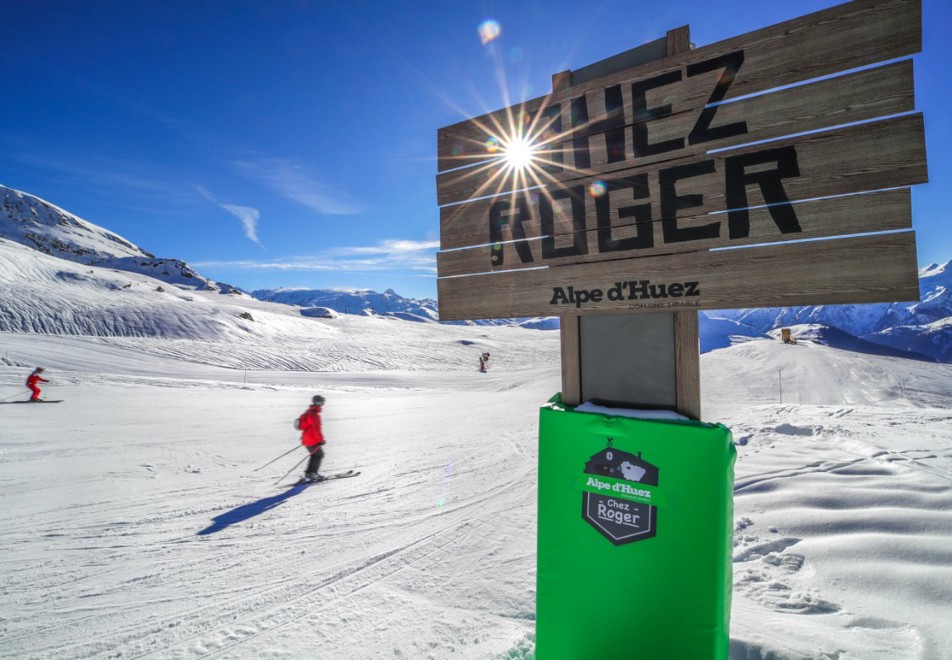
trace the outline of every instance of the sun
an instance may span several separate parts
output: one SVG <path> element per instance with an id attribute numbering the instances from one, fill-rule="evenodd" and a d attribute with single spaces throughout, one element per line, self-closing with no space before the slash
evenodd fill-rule
<path id="1" fill-rule="evenodd" d="M 508 167 L 512 170 L 520 171 L 529 167 L 532 163 L 535 157 L 536 145 L 530 140 L 524 137 L 517 137 L 509 141 L 503 149 L 503 157 Z"/>

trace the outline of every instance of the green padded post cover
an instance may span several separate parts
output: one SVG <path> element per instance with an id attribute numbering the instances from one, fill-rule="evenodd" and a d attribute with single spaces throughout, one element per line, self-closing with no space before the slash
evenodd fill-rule
<path id="1" fill-rule="evenodd" d="M 580 412 L 562 405 L 558 395 L 540 410 L 536 650 L 538 660 L 636 659 L 655 660 L 727 660 L 732 578 L 733 470 L 736 454 L 730 430 L 722 425 L 690 421 L 658 421 Z"/>

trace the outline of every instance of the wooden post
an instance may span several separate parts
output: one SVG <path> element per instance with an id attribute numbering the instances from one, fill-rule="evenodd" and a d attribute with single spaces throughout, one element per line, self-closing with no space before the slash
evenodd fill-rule
<path id="1" fill-rule="evenodd" d="M 673 311 L 675 332 L 672 339 L 675 349 L 676 410 L 691 419 L 701 419 L 699 349 L 699 325 L 696 311 Z M 578 315 L 560 316 L 561 361 L 562 371 L 562 401 L 568 405 L 577 405 L 582 402 L 580 334 L 580 321 Z M 666 32 L 666 52 L 668 57 L 691 49 L 689 26 L 683 26 Z M 572 71 L 568 70 L 552 75 L 552 91 L 562 90 L 572 86 Z"/>
<path id="2" fill-rule="evenodd" d="M 564 404 L 573 406 L 581 403 L 581 373 L 580 350 L 580 324 L 578 315 L 560 317 L 561 360 L 562 378 L 562 400 Z"/>
<path id="3" fill-rule="evenodd" d="M 666 37 L 667 47 L 666 51 L 668 56 L 674 55 L 691 50 L 690 35 L 690 30 L 689 26 L 682 26 L 667 32 Z"/>
<path id="4" fill-rule="evenodd" d="M 698 311 L 679 311 L 674 313 L 675 325 L 675 338 L 676 364 L 675 371 L 677 398 L 677 411 L 692 419 L 701 420 L 700 363 L 699 328 Z"/>
<path id="5" fill-rule="evenodd" d="M 571 87 L 572 74 L 571 70 L 560 72 L 552 75 L 552 90 L 557 91 Z"/>

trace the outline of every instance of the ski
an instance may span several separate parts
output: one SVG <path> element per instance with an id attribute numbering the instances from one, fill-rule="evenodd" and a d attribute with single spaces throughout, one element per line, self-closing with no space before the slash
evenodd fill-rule
<path id="1" fill-rule="evenodd" d="M 27 400 L 25 401 L 12 401 L 0 402 L 0 404 L 19 404 L 42 403 L 59 403 L 65 400 L 35 400 L 33 401 Z"/>
<path id="2" fill-rule="evenodd" d="M 301 479 L 295 482 L 287 484 L 281 484 L 286 487 L 293 486 L 316 485 L 330 480 L 354 477 L 358 476 L 362 472 L 353 470 L 348 470 L 342 472 L 327 474 L 323 480 L 319 481 L 308 481 Z"/>

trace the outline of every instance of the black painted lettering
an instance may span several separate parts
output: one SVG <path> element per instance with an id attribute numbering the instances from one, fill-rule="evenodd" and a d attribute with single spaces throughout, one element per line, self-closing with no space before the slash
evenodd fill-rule
<path id="1" fill-rule="evenodd" d="M 680 283 L 673 283 L 668 286 L 668 292 L 671 297 L 680 297 L 683 295 L 684 285 Z"/>
<path id="2" fill-rule="evenodd" d="M 617 282 L 607 291 L 607 299 L 610 301 L 619 301 L 623 300 L 623 285 L 621 282 Z"/>
<path id="3" fill-rule="evenodd" d="M 668 104 L 648 108 L 646 94 L 647 90 L 673 84 L 682 80 L 681 70 L 677 70 L 634 83 L 631 88 L 632 94 L 632 140 L 634 157 L 642 157 L 666 152 L 684 148 L 684 138 L 677 138 L 654 144 L 649 143 L 647 121 L 672 114 L 672 106 Z"/>
<path id="4" fill-rule="evenodd" d="M 522 263 L 528 263 L 533 262 L 531 250 L 524 231 L 523 223 L 531 219 L 528 203 L 524 195 L 515 200 L 515 211 L 512 207 L 514 202 L 508 199 L 495 202 L 490 209 L 489 216 L 490 242 L 497 245 L 503 242 L 503 226 L 508 226 L 511 238 L 515 243 L 515 249 Z M 504 262 L 504 250 L 493 249 L 491 253 L 491 266 L 501 266 Z"/>
<path id="5" fill-rule="evenodd" d="M 617 240 L 612 237 L 612 228 L 611 195 L 612 191 L 624 191 L 631 190 L 631 194 L 634 199 L 650 199 L 647 174 L 640 174 L 632 177 L 605 181 L 606 193 L 595 198 L 598 249 L 600 253 L 640 249 L 653 247 L 654 241 L 650 201 L 643 204 L 620 207 L 616 211 L 620 219 L 635 218 L 636 236 Z"/>
<path id="6" fill-rule="evenodd" d="M 696 207 L 703 205 L 703 196 L 698 194 L 678 195 L 676 188 L 677 182 L 683 179 L 714 173 L 715 167 L 713 159 L 659 170 L 659 176 L 663 238 L 665 243 L 683 242 L 718 237 L 720 233 L 720 221 L 695 227 L 683 228 L 678 227 L 678 210 Z"/>
<path id="7" fill-rule="evenodd" d="M 723 70 L 705 107 L 699 115 L 696 123 L 689 135 L 688 142 L 692 145 L 735 136 L 747 134 L 748 130 L 746 121 L 736 122 L 717 127 L 711 127 L 720 103 L 724 98 L 744 60 L 744 51 L 741 50 L 687 66 L 687 76 L 690 77 L 722 68 Z"/>
<path id="8" fill-rule="evenodd" d="M 553 287 L 553 296 L 549 303 L 550 305 L 561 304 L 568 304 L 569 301 L 563 288 L 561 287 Z"/>
<path id="9" fill-rule="evenodd" d="M 771 217 L 782 234 L 802 232 L 793 206 L 789 202 L 782 179 L 800 176 L 796 148 L 792 145 L 725 158 L 725 172 L 726 202 L 728 210 L 729 239 L 749 237 L 750 229 L 747 190 L 748 185 L 758 185 Z M 775 168 L 749 173 L 746 169 L 766 163 L 775 163 Z"/>
<path id="10" fill-rule="evenodd" d="M 604 89 L 607 118 L 601 122 L 596 122 L 596 126 L 606 125 L 605 136 L 608 163 L 625 161 L 625 133 L 624 104 L 620 84 Z"/>
<path id="11" fill-rule="evenodd" d="M 668 296 L 665 285 L 662 284 L 658 285 L 653 284 L 649 286 L 650 298 L 667 298 Z"/>
<path id="12" fill-rule="evenodd" d="M 685 282 L 683 283 L 686 288 L 685 296 L 700 296 L 699 286 L 699 282 L 694 281 L 692 282 Z"/>
<path id="13" fill-rule="evenodd" d="M 640 281 L 629 281 L 627 284 L 629 290 L 628 299 L 631 300 L 638 298 L 642 299 L 650 297 L 648 291 L 649 280 L 642 280 Z"/>
<path id="14" fill-rule="evenodd" d="M 561 104 L 553 104 L 545 107 L 541 112 L 541 117 L 534 119 L 527 133 L 538 137 L 535 141 L 539 143 L 535 155 L 535 160 L 541 169 L 550 173 L 558 173 L 564 170 L 564 163 L 562 147 L 557 145 L 558 141 L 557 136 L 562 133 Z"/>
<path id="15" fill-rule="evenodd" d="M 549 193 L 542 193 L 539 197 L 539 211 L 542 236 L 542 259 L 585 255 L 588 251 L 585 230 L 585 189 L 582 185 L 571 189 L 558 188 Z M 553 205 L 565 199 L 569 200 L 572 220 L 572 245 L 556 248 L 555 227 Z"/>
<path id="16" fill-rule="evenodd" d="M 591 159 L 589 139 L 587 128 L 589 117 L 586 97 L 582 96 L 572 100 L 570 107 L 572 131 L 575 136 L 572 141 L 573 162 L 576 169 L 586 169 L 591 167 Z"/>

